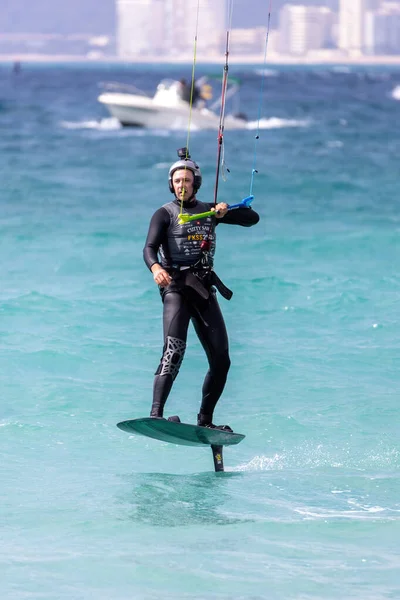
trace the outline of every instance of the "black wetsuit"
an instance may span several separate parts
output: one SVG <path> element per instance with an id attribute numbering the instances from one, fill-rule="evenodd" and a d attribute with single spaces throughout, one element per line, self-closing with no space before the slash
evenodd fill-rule
<path id="1" fill-rule="evenodd" d="M 176 199 L 157 210 L 152 217 L 144 250 L 144 259 L 149 269 L 157 262 L 172 275 L 172 282 L 168 287 L 160 289 L 163 302 L 163 316 L 164 346 L 162 358 L 155 375 L 151 416 L 162 417 L 164 407 L 174 380 L 177 375 L 185 353 L 188 327 L 191 320 L 208 359 L 209 367 L 202 387 L 202 398 L 198 423 L 204 425 L 211 423 L 215 406 L 223 391 L 230 365 L 228 338 L 224 321 L 216 296 L 215 285 L 222 294 L 229 298 L 231 293 L 216 276 L 212 268 L 215 249 L 215 227 L 222 223 L 249 227 L 259 222 L 259 215 L 250 208 L 241 208 L 230 211 L 222 218 L 208 217 L 179 226 L 177 219 L 181 203 Z M 195 214 L 210 210 L 214 205 L 210 203 L 204 203 L 195 199 L 184 203 L 184 212 Z M 202 241 L 208 243 L 209 248 L 205 251 L 201 249 Z"/>

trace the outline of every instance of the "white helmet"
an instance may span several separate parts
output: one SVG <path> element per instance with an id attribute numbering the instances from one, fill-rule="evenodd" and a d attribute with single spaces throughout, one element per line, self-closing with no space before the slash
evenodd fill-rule
<path id="1" fill-rule="evenodd" d="M 171 193 L 175 193 L 173 186 L 172 179 L 174 172 L 180 169 L 188 169 L 193 173 L 194 177 L 193 190 L 195 194 L 201 186 L 202 182 L 202 177 L 200 169 L 198 165 L 191 159 L 189 154 L 186 148 L 182 148 L 178 150 L 178 155 L 180 159 L 176 162 L 170 167 L 168 176 L 169 188 Z"/>

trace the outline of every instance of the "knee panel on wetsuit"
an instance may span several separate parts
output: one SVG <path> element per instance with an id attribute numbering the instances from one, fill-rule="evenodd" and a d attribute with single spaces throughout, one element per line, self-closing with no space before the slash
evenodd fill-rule
<path id="1" fill-rule="evenodd" d="M 170 336 L 167 336 L 163 354 L 160 364 L 156 372 L 157 375 L 171 375 L 173 380 L 176 378 L 183 359 L 186 347 L 186 343 L 182 339 Z"/>

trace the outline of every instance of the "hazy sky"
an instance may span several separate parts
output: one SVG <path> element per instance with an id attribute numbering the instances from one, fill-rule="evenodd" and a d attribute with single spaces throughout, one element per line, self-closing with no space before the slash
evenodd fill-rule
<path id="1" fill-rule="evenodd" d="M 36 33 L 74 33 L 115 34 L 115 0 L 0 0 L 0 33 L 15 33 L 19 32 Z M 251 27 L 260 23 L 265 25 L 271 0 L 234 0 L 233 9 L 233 27 Z M 337 8 L 338 0 L 272 0 L 272 27 L 276 26 L 278 13 L 282 5 L 286 3 L 296 4 L 322 5 Z M 193 4 L 197 6 L 196 0 L 192 0 Z M 224 0 L 214 0 L 219 3 Z"/>
<path id="2" fill-rule="evenodd" d="M 115 33 L 115 0 L 0 0 L 0 33 L 24 32 L 31 33 L 91 33 L 95 34 L 108 33 Z"/>
<path id="3" fill-rule="evenodd" d="M 115 31 L 115 0 L 0 0 L 0 33 L 84 33 L 113 35 Z M 265 25 L 269 8 L 271 3 L 271 24 L 273 28 L 277 26 L 279 10 L 285 4 L 302 4 L 326 6 L 334 10 L 338 9 L 339 0 L 233 0 L 233 27 L 253 27 L 260 23 Z M 196 0 L 188 0 L 192 5 L 197 6 Z M 400 0 L 392 0 L 399 4 Z M 224 0 L 215 0 L 216 3 Z"/>

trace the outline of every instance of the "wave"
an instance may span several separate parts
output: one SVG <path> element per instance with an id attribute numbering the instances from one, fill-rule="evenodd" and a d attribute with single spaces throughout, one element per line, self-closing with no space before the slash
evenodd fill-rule
<path id="1" fill-rule="evenodd" d="M 344 146 L 344 144 L 342 141 L 338 140 L 331 140 L 325 143 L 328 148 L 340 148 Z"/>
<path id="2" fill-rule="evenodd" d="M 87 120 L 75 122 L 65 121 L 61 121 L 61 126 L 66 129 L 75 130 L 83 129 L 102 130 L 118 130 L 123 128 L 117 119 L 111 117 L 109 118 L 104 118 L 99 121 L 95 120 Z"/>
<path id="3" fill-rule="evenodd" d="M 181 123 L 172 123 L 169 129 L 150 129 L 138 127 L 123 127 L 116 118 L 111 117 L 102 119 L 99 121 L 95 120 L 73 121 L 63 121 L 59 124 L 65 129 L 72 130 L 88 130 L 104 132 L 110 131 L 113 132 L 118 132 L 119 135 L 129 135 L 142 136 L 147 135 L 168 136 L 171 131 L 186 131 L 187 123 L 185 126 Z M 198 129 L 192 124 L 192 131 Z"/>
<path id="4" fill-rule="evenodd" d="M 269 118 L 264 118 L 260 119 L 260 122 L 256 121 L 250 121 L 247 125 L 247 129 L 252 130 L 256 129 L 260 126 L 260 129 L 274 129 L 302 127 L 308 127 L 311 123 L 311 119 L 287 119 L 275 117 L 271 117 Z"/>
<path id="5" fill-rule="evenodd" d="M 345 74 L 349 74 L 352 72 L 350 67 L 346 66 L 336 65 L 331 68 L 331 72 L 336 73 Z"/>
<path id="6" fill-rule="evenodd" d="M 118 131 L 125 130 L 116 118 L 110 117 L 99 120 L 67 121 L 61 121 L 61 126 L 66 129 L 71 130 L 87 130 L 110 131 Z M 253 130 L 259 127 L 262 129 L 277 129 L 295 127 L 308 127 L 311 123 L 311 119 L 288 119 L 276 117 L 262 118 L 258 121 L 249 121 L 246 129 Z M 175 122 L 171 123 L 169 130 L 185 130 L 187 123 L 184 125 L 179 119 Z M 143 134 L 144 129 L 129 128 L 129 130 L 139 134 Z M 153 130 L 153 133 L 156 132 L 160 134 L 165 130 Z M 199 129 L 192 124 L 192 131 Z"/>
<path id="7" fill-rule="evenodd" d="M 391 96 L 396 100 L 400 100 L 400 85 L 397 85 L 392 91 Z"/>
<path id="8" fill-rule="evenodd" d="M 371 507 L 364 507 L 357 510 L 337 510 L 298 508 L 293 511 L 306 518 L 313 519 L 335 519 L 370 520 L 372 513 L 376 519 L 378 519 L 378 513 L 383 513 L 380 518 L 386 521 L 398 520 L 400 518 L 395 514 L 391 514 L 398 512 L 388 508 L 377 506 Z"/>
<path id="9" fill-rule="evenodd" d="M 274 77 L 279 75 L 279 71 L 277 70 L 275 70 L 266 68 L 264 69 L 255 69 L 254 72 L 257 75 L 267 77 Z"/>
<path id="10" fill-rule="evenodd" d="M 261 454 L 256 455 L 246 462 L 230 470 L 241 471 L 278 471 L 301 467 L 310 469 L 329 468 L 340 470 L 344 473 L 349 469 L 363 470 L 374 468 L 385 468 L 386 472 L 392 469 L 397 471 L 400 463 L 400 452 L 397 447 L 382 445 L 367 451 L 350 451 L 332 446 L 328 447 L 321 444 L 311 443 L 269 455 Z"/>
<path id="11" fill-rule="evenodd" d="M 168 129 L 159 129 L 147 130 L 140 128 L 124 128 L 116 118 L 104 118 L 99 121 L 94 119 L 93 120 L 73 121 L 61 121 L 61 127 L 68 130 L 86 130 L 109 131 L 128 131 L 137 135 L 142 135 L 146 132 L 152 131 L 153 134 L 161 135 L 168 134 L 168 131 L 185 131 L 187 127 L 187 123 L 179 119 L 171 123 Z M 261 129 L 277 129 L 295 127 L 307 127 L 312 122 L 308 119 L 287 119 L 274 117 L 263 118 L 259 121 L 249 121 L 246 128 L 250 130 Z M 202 130 L 192 123 L 191 130 L 193 131 Z"/>

